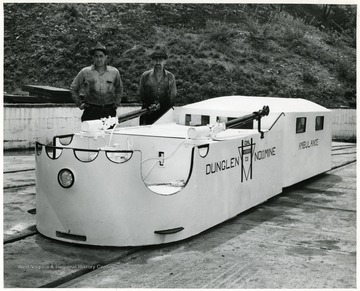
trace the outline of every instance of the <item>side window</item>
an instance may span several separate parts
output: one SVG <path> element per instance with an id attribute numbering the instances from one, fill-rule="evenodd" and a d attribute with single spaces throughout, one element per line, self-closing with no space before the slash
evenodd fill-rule
<path id="1" fill-rule="evenodd" d="M 208 125 L 210 122 L 210 116 L 206 115 L 199 115 L 195 114 L 191 115 L 192 114 L 186 114 L 185 117 L 185 125 L 192 126 Z"/>
<path id="2" fill-rule="evenodd" d="M 298 117 L 296 120 L 296 133 L 302 133 L 306 131 L 306 117 Z"/>
<path id="3" fill-rule="evenodd" d="M 315 130 L 317 131 L 319 130 L 323 130 L 324 126 L 324 116 L 316 116 L 315 126 Z"/>
<path id="4" fill-rule="evenodd" d="M 186 114 L 185 117 L 185 125 L 189 126 L 191 121 L 191 115 L 190 114 Z"/>
<path id="5" fill-rule="evenodd" d="M 208 125 L 210 122 L 210 116 L 206 115 L 201 115 L 201 125 Z"/>

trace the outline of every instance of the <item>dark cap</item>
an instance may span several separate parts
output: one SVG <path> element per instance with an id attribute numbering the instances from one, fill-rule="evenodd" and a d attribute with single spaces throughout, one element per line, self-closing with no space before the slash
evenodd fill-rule
<path id="1" fill-rule="evenodd" d="M 98 51 L 102 51 L 106 56 L 108 53 L 108 52 L 105 46 L 104 46 L 99 42 L 98 41 L 97 45 L 90 50 L 90 55 L 93 55 L 95 51 L 100 50 Z"/>
<path id="2" fill-rule="evenodd" d="M 166 50 L 163 48 L 156 48 L 152 54 L 150 56 L 151 59 L 165 59 L 165 61 L 168 57 Z"/>

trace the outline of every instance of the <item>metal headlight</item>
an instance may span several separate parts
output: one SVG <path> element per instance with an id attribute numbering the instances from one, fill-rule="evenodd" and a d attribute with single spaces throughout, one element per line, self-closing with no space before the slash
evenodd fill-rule
<path id="1" fill-rule="evenodd" d="M 60 185 L 65 188 L 70 188 L 74 183 L 74 174 L 70 171 L 72 170 L 67 169 L 63 169 L 59 171 L 58 176 L 58 180 Z"/>

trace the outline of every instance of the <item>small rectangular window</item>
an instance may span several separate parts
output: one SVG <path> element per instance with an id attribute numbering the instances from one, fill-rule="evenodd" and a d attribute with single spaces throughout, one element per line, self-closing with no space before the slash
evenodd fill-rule
<path id="1" fill-rule="evenodd" d="M 190 114 L 186 114 L 185 117 L 185 125 L 189 126 L 191 121 L 191 115 Z"/>
<path id="2" fill-rule="evenodd" d="M 296 133 L 302 133 L 306 131 L 306 117 L 300 117 L 296 119 Z"/>
<path id="3" fill-rule="evenodd" d="M 201 125 L 208 125 L 210 122 L 210 116 L 206 115 L 201 115 Z"/>
<path id="4" fill-rule="evenodd" d="M 324 116 L 317 116 L 316 119 L 315 125 L 315 129 L 316 131 L 321 130 L 323 130 L 324 126 Z"/>

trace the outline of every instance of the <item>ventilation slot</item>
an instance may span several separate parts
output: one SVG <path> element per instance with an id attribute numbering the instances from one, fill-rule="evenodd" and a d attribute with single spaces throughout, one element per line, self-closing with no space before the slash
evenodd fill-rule
<path id="1" fill-rule="evenodd" d="M 173 234 L 181 231 L 185 228 L 181 227 L 177 227 L 177 228 L 162 230 L 153 231 L 155 232 L 153 233 L 160 234 Z"/>
<path id="2" fill-rule="evenodd" d="M 82 241 L 86 241 L 86 236 L 80 235 L 71 234 L 63 232 L 57 231 L 56 232 L 56 236 L 60 238 L 69 239 L 67 240 Z"/>

